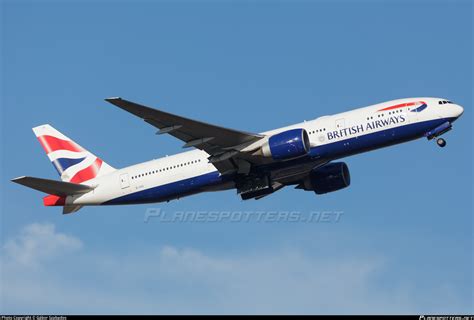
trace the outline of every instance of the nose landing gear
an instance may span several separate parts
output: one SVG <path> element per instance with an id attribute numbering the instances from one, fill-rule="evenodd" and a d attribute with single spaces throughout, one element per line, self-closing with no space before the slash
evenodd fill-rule
<path id="1" fill-rule="evenodd" d="M 446 146 L 446 141 L 442 138 L 438 138 L 436 141 L 436 142 L 438 146 L 443 148 L 444 147 Z"/>
<path id="2" fill-rule="evenodd" d="M 439 138 L 441 135 L 451 130 L 452 129 L 452 125 L 448 120 L 437 127 L 429 131 L 425 134 L 428 140 L 433 140 L 431 139 L 437 138 L 436 142 L 439 147 L 444 147 L 446 146 L 446 142 L 443 138 Z"/>

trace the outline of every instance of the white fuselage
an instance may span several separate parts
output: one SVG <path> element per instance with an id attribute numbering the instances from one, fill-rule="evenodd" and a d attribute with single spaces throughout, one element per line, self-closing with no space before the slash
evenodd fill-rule
<path id="1" fill-rule="evenodd" d="M 390 101 L 333 115 L 323 116 L 316 119 L 261 133 L 268 136 L 294 128 L 303 128 L 308 132 L 311 145 L 311 150 L 306 160 L 286 162 L 282 160 L 274 170 L 282 170 L 289 166 L 304 166 L 304 162 L 311 164 L 316 159 L 331 160 L 423 137 L 425 133 L 437 126 L 444 121 L 453 121 L 462 114 L 462 108 L 454 104 L 440 104 L 441 98 L 411 98 Z M 233 186 L 232 182 L 222 177 L 213 164 L 208 162 L 209 153 L 196 149 L 194 150 L 141 163 L 117 170 L 109 174 L 95 178 L 84 183 L 96 187 L 92 192 L 81 195 L 67 197 L 65 204 L 84 205 L 142 203 L 165 201 L 204 191 L 228 189 Z M 420 110 L 413 111 L 421 106 Z M 423 109 L 422 102 L 426 104 Z"/>

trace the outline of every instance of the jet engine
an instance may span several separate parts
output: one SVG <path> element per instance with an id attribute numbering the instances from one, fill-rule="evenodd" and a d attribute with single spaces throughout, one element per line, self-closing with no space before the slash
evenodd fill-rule
<path id="1" fill-rule="evenodd" d="M 310 143 L 308 134 L 305 129 L 293 129 L 278 133 L 270 137 L 266 143 L 261 147 L 260 152 L 263 156 L 272 158 L 275 160 L 287 160 L 297 158 L 306 155 L 310 150 Z"/>
<path id="2" fill-rule="evenodd" d="M 317 194 L 323 194 L 339 190 L 348 187 L 350 184 L 350 175 L 348 167 L 344 162 L 336 162 L 334 163 L 330 163 L 318 168 L 312 170 L 308 176 L 298 187 L 309 191 L 309 190 L 313 191 Z"/>

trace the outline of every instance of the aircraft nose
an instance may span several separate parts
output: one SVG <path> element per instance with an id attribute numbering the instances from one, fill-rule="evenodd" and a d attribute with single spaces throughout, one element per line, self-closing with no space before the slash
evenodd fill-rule
<path id="1" fill-rule="evenodd" d="M 455 104 L 457 105 L 453 105 L 453 112 L 455 117 L 457 118 L 461 116 L 463 114 L 464 110 L 462 106 Z"/>

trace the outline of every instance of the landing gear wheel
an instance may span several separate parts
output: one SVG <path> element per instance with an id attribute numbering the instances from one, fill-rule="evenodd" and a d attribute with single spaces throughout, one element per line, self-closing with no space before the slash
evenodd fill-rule
<path id="1" fill-rule="evenodd" d="M 438 138 L 436 141 L 437 145 L 440 147 L 445 147 L 446 145 L 446 141 L 442 138 Z"/>

